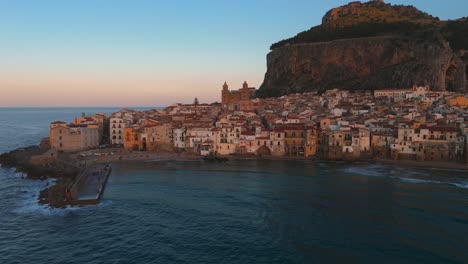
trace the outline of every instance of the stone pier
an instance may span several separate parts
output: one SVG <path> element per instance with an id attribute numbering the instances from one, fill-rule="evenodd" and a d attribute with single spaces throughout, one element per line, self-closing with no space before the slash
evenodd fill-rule
<path id="1" fill-rule="evenodd" d="M 66 191 L 67 202 L 72 205 L 87 205 L 98 204 L 103 195 L 108 178 L 110 175 L 111 169 L 110 165 L 104 164 L 97 165 L 91 166 L 83 170 L 77 178 L 73 182 Z"/>

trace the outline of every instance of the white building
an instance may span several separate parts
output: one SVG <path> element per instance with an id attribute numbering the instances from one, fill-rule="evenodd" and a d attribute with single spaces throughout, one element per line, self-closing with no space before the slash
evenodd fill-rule
<path id="1" fill-rule="evenodd" d="M 415 85 L 410 93 L 406 94 L 406 98 L 408 99 L 413 98 L 417 98 L 421 99 L 421 98 L 425 97 L 426 94 L 429 93 L 429 86 L 417 86 Z"/>
<path id="2" fill-rule="evenodd" d="M 122 145 L 123 143 L 123 131 L 126 126 L 127 128 L 127 125 L 123 118 L 116 117 L 112 117 L 110 120 L 110 143 L 113 145 Z"/>
<path id="3" fill-rule="evenodd" d="M 185 149 L 186 145 L 185 146 L 186 128 L 176 128 L 174 129 L 173 130 L 173 137 L 174 147 L 177 149 Z"/>
<path id="4" fill-rule="evenodd" d="M 199 153 L 202 144 L 208 140 L 211 140 L 211 126 L 198 126 L 196 127 L 191 127 L 187 128 L 185 138 L 185 146 L 186 148 L 190 148 L 193 152 Z"/>
<path id="5" fill-rule="evenodd" d="M 413 90 L 411 89 L 384 89 L 380 90 L 376 90 L 374 91 L 374 95 L 376 98 L 379 97 L 386 97 L 396 99 L 405 99 L 407 95 L 408 94 L 412 93 Z"/>

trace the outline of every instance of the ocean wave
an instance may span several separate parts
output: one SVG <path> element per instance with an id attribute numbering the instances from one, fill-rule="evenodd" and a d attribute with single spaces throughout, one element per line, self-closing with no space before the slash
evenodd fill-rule
<path id="1" fill-rule="evenodd" d="M 395 175 L 400 175 L 404 172 L 398 169 L 390 168 L 380 165 L 367 165 L 369 166 L 350 167 L 343 169 L 344 172 L 368 177 L 378 177 L 396 180 L 408 183 L 419 184 L 432 184 L 447 185 L 455 187 L 464 189 L 468 189 L 468 181 L 455 182 L 441 181 L 434 180 L 415 178 L 410 178 L 406 177 L 394 176 Z M 412 176 L 422 176 L 427 174 L 421 172 L 415 171 L 404 171 L 405 174 Z"/>
<path id="2" fill-rule="evenodd" d="M 56 183 L 55 179 L 50 178 L 45 181 L 34 180 L 26 179 L 20 179 L 23 183 L 21 187 L 22 192 L 17 192 L 18 196 L 16 199 L 16 205 L 14 209 L 13 208 L 13 213 L 19 214 L 32 215 L 59 216 L 65 216 L 72 212 L 76 212 L 86 210 L 92 210 L 98 208 L 106 207 L 112 205 L 112 201 L 108 200 L 104 200 L 96 206 L 68 206 L 64 208 L 54 208 L 39 203 L 38 200 L 39 193 L 46 188 Z"/>
<path id="3" fill-rule="evenodd" d="M 386 171 L 384 166 L 380 165 L 367 165 L 369 166 L 349 167 L 344 169 L 344 172 L 348 173 L 361 175 L 371 177 L 384 177 L 387 175 L 388 171 Z"/>
<path id="4" fill-rule="evenodd" d="M 464 182 L 457 183 L 455 182 L 449 182 L 430 180 L 418 179 L 412 178 L 398 177 L 394 177 L 394 179 L 409 183 L 420 184 L 430 184 L 447 185 L 465 189 L 468 189 L 468 181 Z"/>

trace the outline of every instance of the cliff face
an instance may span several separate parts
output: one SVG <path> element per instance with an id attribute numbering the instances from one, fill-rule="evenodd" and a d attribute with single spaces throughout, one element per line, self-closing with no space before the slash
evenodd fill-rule
<path id="1" fill-rule="evenodd" d="M 330 11 L 323 17 L 323 24 L 301 33 L 293 38 L 281 41 L 272 45 L 272 50 L 267 56 L 267 70 L 264 81 L 258 93 L 259 97 L 278 96 L 291 93 L 337 88 L 348 89 L 408 88 L 416 84 L 429 84 L 433 90 L 442 90 L 463 91 L 467 90 L 467 77 L 468 71 L 466 65 L 468 56 L 464 54 L 463 48 L 468 39 L 465 35 L 452 32 L 463 32 L 468 23 L 447 27 L 447 23 L 420 11 L 413 7 L 388 5 L 379 0 L 363 4 L 356 2 Z M 458 50 L 451 49 L 456 40 Z M 409 22 L 408 17 L 418 22 Z M 453 44 L 447 39 L 454 39 Z"/>
<path id="2" fill-rule="evenodd" d="M 428 84 L 435 90 L 441 90 L 446 88 L 450 90 L 464 90 L 466 85 L 465 64 L 458 55 L 451 50 L 447 43 L 423 42 L 416 40 L 394 37 L 376 37 L 345 40 L 339 40 L 322 43 L 317 43 L 289 45 L 271 51 L 267 57 L 267 72 L 260 92 L 266 91 L 268 96 L 278 96 L 291 93 L 330 88 L 357 89 L 398 88 L 408 88 L 415 84 Z"/>

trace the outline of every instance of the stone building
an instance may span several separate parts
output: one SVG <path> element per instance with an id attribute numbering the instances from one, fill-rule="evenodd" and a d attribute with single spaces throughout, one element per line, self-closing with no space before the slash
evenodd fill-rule
<path id="1" fill-rule="evenodd" d="M 141 145 L 140 147 L 141 131 L 136 125 L 132 125 L 132 126 L 124 128 L 124 140 L 123 144 L 125 149 L 128 150 L 139 150 L 143 147 Z"/>
<path id="2" fill-rule="evenodd" d="M 94 148 L 99 146 L 99 128 L 97 124 L 68 124 L 61 121 L 51 122 L 50 127 L 49 136 L 51 148 L 58 151 L 69 152 L 79 151 Z"/>
<path id="3" fill-rule="evenodd" d="M 226 82 L 225 82 L 221 93 L 222 97 L 222 103 L 223 107 L 234 111 L 238 110 L 245 111 L 253 111 L 253 104 L 250 99 L 256 99 L 256 88 L 248 86 L 247 82 L 244 82 L 241 89 L 237 90 L 230 90 Z"/>

